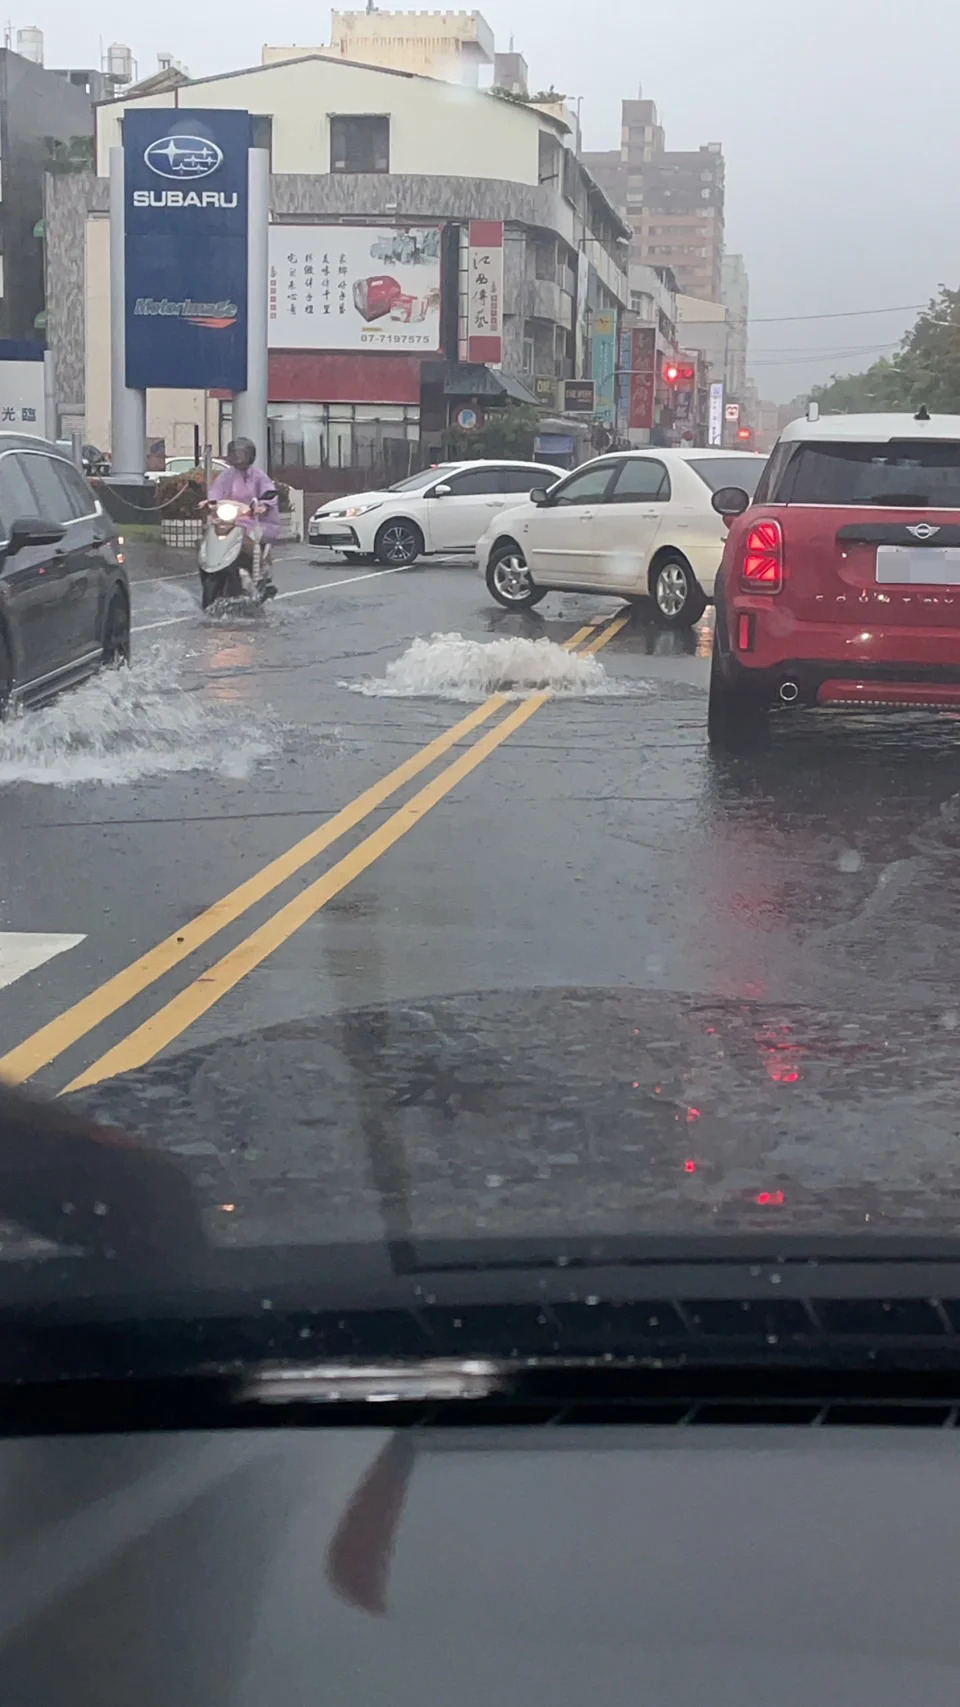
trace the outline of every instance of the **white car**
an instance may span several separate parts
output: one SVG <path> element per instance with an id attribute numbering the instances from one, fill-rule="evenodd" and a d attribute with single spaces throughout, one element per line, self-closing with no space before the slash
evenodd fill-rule
<path id="1" fill-rule="evenodd" d="M 150 481 L 155 482 L 173 475 L 188 475 L 194 472 L 198 467 L 202 469 L 202 463 L 198 465 L 192 456 L 177 456 L 166 458 L 164 471 L 149 471 L 145 477 Z M 213 478 L 230 466 L 221 458 L 213 457 L 211 465 Z"/>
<path id="2" fill-rule="evenodd" d="M 718 449 L 653 449 L 609 454 L 580 466 L 551 489 L 532 492 L 529 501 L 493 518 L 477 547 L 479 568 L 493 597 L 505 608 L 522 609 L 537 605 L 551 589 L 603 592 L 630 598 L 652 596 L 662 621 L 688 627 L 699 619 L 712 592 L 726 537 L 726 526 L 711 505 L 714 491 L 734 485 L 753 495 L 767 460 L 761 454 Z"/>
<path id="3" fill-rule="evenodd" d="M 424 554 L 475 553 L 477 541 L 502 510 L 515 505 L 520 495 L 555 483 L 564 471 L 541 463 L 506 460 L 487 460 L 442 464 L 406 478 L 387 489 L 368 491 L 335 499 L 317 509 L 308 521 L 308 542 L 340 552 L 348 559 L 371 558 L 393 568 L 408 565 Z"/>

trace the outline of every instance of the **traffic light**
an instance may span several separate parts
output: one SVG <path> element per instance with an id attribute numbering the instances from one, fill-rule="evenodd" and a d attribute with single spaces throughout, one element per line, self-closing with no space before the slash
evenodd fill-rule
<path id="1" fill-rule="evenodd" d="M 752 429 L 747 426 L 741 426 L 738 431 L 738 440 L 742 442 L 749 442 L 752 438 Z"/>
<path id="2" fill-rule="evenodd" d="M 664 365 L 663 376 L 667 384 L 672 386 L 689 385 L 695 380 L 695 370 L 692 365 L 679 363 L 671 360 Z"/>

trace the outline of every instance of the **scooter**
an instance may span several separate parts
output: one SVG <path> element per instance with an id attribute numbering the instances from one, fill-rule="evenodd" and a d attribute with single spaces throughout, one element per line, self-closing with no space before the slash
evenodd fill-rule
<path id="1" fill-rule="evenodd" d="M 222 499 L 210 505 L 211 515 L 201 537 L 198 549 L 198 563 L 202 592 L 202 608 L 206 609 L 221 600 L 246 600 L 258 605 L 275 596 L 276 591 L 269 573 L 271 550 L 269 543 L 263 544 L 262 527 L 256 523 L 247 533 L 242 524 L 244 519 L 259 517 L 260 505 L 246 505 L 232 499 Z M 248 536 L 252 546 L 250 570 L 239 564 L 238 560 Z M 274 489 L 265 489 L 259 503 L 272 501 L 276 496 Z"/>

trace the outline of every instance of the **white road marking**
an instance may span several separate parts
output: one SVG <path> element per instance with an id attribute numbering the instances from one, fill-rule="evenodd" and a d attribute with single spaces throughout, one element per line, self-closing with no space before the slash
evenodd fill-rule
<path id="1" fill-rule="evenodd" d="M 339 587 L 403 572 L 408 567 L 404 565 L 379 570 L 334 581 L 329 581 L 311 586 L 278 593 L 277 600 L 288 599 L 316 592 L 323 592 Z M 144 624 L 134 624 L 131 631 L 135 633 L 145 632 L 196 620 L 200 613 L 199 607 L 185 614 Z"/>
<path id="2" fill-rule="evenodd" d="M 84 934 L 56 934 L 37 932 L 0 932 L 0 988 L 7 987 L 25 975 L 36 970 L 50 960 L 85 941 Z"/>

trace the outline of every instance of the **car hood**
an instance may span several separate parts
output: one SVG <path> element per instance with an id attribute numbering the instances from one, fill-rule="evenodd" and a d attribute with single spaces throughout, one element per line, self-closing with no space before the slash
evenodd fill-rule
<path id="1" fill-rule="evenodd" d="M 321 517 L 349 507 L 363 503 L 380 502 L 399 499 L 402 495 L 378 489 L 343 495 L 331 500 L 314 510 L 313 516 Z"/>
<path id="2" fill-rule="evenodd" d="M 960 1160 L 956 1144 L 956 1035 L 923 1009 L 811 1006 L 796 1002 L 595 984 L 498 988 L 492 980 L 477 991 L 419 991 L 412 999 L 291 1019 L 272 1027 L 206 1038 L 124 1076 L 69 1095 L 65 1105 L 172 1153 L 192 1181 L 217 1236 L 252 1245 L 376 1239 L 399 1218 L 411 1217 L 417 1238 L 592 1236 L 766 1232 L 806 1234 L 923 1231 L 931 1236 L 956 1231 Z M 904 1138 L 917 1129 L 917 1085 L 923 1086 L 923 1150 Z M 630 954 L 647 952 L 642 938 L 631 938 Z M 233 1212 L 220 1212 L 228 1180 Z"/>
<path id="3" fill-rule="evenodd" d="M 960 1681 L 960 1645 L 952 1591 L 959 1567 L 953 1439 L 870 1430 L 578 1428 L 505 1431 L 488 1427 L 388 1434 L 374 1428 L 219 1432 L 4 1441 L 0 1456 L 14 1516 L 4 1533 L 5 1596 L 0 1646 L 9 1700 L 94 1703 L 141 1699 L 147 1679 L 151 1703 L 243 1707 L 312 1701 L 425 1703 L 620 1707 L 638 1693 L 663 1707 L 804 1707 L 812 1701 L 888 1707 L 910 1700 L 953 1707 Z"/>

